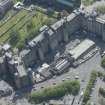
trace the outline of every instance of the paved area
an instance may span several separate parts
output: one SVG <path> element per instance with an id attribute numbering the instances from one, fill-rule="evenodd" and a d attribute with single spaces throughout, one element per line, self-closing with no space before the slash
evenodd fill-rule
<path id="1" fill-rule="evenodd" d="M 99 53 L 96 54 L 96 55 L 89 60 L 83 64 L 81 64 L 78 68 L 74 69 L 75 68 L 70 68 L 69 72 L 66 73 L 62 75 L 51 79 L 39 84 L 37 84 L 34 86 L 36 90 L 39 90 L 43 88 L 46 88 L 53 85 L 53 83 L 59 84 L 60 83 L 65 80 L 71 79 L 69 80 L 75 80 L 75 76 L 79 76 L 79 80 L 81 81 L 81 86 L 80 92 L 75 98 L 74 104 L 73 105 L 81 105 L 80 97 L 81 97 L 80 93 L 85 90 L 86 87 L 88 83 L 90 76 L 90 75 L 93 69 L 94 70 L 104 71 L 104 69 L 100 67 L 101 58 Z M 83 83 L 82 81 L 83 79 L 84 81 Z M 79 104 L 78 103 L 79 101 Z"/>
<path id="2" fill-rule="evenodd" d="M 66 80 L 75 80 L 75 77 L 78 76 L 80 81 L 81 81 L 81 87 L 79 94 L 78 94 L 75 98 L 74 104 L 72 105 L 81 105 L 82 99 L 80 100 L 81 95 L 80 94 L 82 91 L 85 91 L 85 89 L 88 83 L 90 76 L 90 75 L 93 69 L 94 70 L 100 71 L 104 72 L 105 71 L 100 65 L 101 61 L 101 57 L 99 52 L 96 54 L 90 59 L 84 63 L 79 66 L 80 67 L 75 68 L 71 68 L 70 67 L 69 72 L 66 73 L 59 76 L 53 78 L 42 83 L 36 84 L 34 86 L 34 90 L 38 90 L 42 89 L 47 88 L 50 86 L 54 86 L 53 85 L 61 83 Z M 88 38 L 94 41 L 99 48 L 102 48 L 102 50 L 105 50 L 105 43 L 103 41 L 102 42 L 100 38 L 96 38 L 95 35 L 93 38 L 93 35 L 89 34 Z M 83 83 L 82 81 L 83 79 L 84 81 Z M 84 35 L 83 37 L 85 38 Z"/>
<path id="3" fill-rule="evenodd" d="M 99 89 L 100 87 L 105 88 L 105 82 L 101 81 L 103 80 L 99 78 L 97 78 L 97 81 L 94 87 L 93 89 L 92 87 L 92 92 L 90 96 L 90 102 L 95 104 L 96 105 L 101 105 L 99 104 L 100 100 L 100 95 L 97 93 L 99 93 Z"/>
<path id="4" fill-rule="evenodd" d="M 69 72 L 66 73 L 51 79 L 38 84 L 35 84 L 34 88 L 35 86 L 36 90 L 40 90 L 42 88 L 40 87 L 46 88 L 52 85 L 54 84 L 52 83 L 57 83 L 57 84 L 62 82 L 62 81 L 70 79 L 70 80 L 74 80 L 77 75 L 80 77 L 80 80 L 84 79 L 85 81 L 89 80 L 90 74 L 92 70 L 96 69 L 97 70 L 102 69 L 99 64 L 100 64 L 101 58 L 100 59 L 100 55 L 98 52 L 93 58 L 81 65 L 75 69 L 74 68 L 70 68 Z"/>

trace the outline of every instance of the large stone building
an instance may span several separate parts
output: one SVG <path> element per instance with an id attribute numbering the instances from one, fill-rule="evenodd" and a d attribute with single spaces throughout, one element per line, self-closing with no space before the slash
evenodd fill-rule
<path id="1" fill-rule="evenodd" d="M 42 64 L 47 60 L 48 56 L 50 56 L 49 58 L 51 58 L 51 56 L 49 55 L 53 55 L 63 43 L 65 44 L 69 42 L 71 38 L 71 35 L 77 31 L 85 30 L 88 32 L 94 33 L 95 34 L 101 38 L 102 38 L 103 41 L 105 41 L 105 20 L 101 18 L 96 15 L 88 15 L 84 13 L 85 12 L 78 10 L 76 10 L 68 16 L 58 21 L 49 27 L 45 27 L 41 33 L 31 41 L 27 44 L 26 48 L 22 50 L 19 54 L 15 55 L 14 55 L 9 51 L 3 51 L 0 55 L 0 74 L 4 74 L 9 72 L 10 75 L 17 88 L 20 88 L 24 86 L 28 86 L 29 84 L 34 83 L 33 80 L 33 73 L 32 69 Z M 60 61 L 62 63 L 62 67 L 64 65 L 69 66 L 69 63 L 67 59 L 66 59 Z M 59 62 L 58 64 L 57 62 L 55 70 L 59 70 L 59 66 L 58 68 Z M 66 62 L 67 62 L 66 64 L 64 63 Z M 66 61 L 64 62 L 64 60 Z M 49 71 L 51 71 L 50 69 Z M 2 47 L 1 48 L 2 50 Z M 50 75 L 50 72 L 49 73 Z"/>

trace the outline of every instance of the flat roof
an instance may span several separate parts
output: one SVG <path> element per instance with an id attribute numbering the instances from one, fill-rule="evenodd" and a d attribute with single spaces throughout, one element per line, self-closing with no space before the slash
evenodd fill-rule
<path id="1" fill-rule="evenodd" d="M 105 19 L 101 18 L 102 17 L 97 17 L 96 20 L 97 22 L 105 24 L 103 23 L 105 23 Z"/>
<path id="2" fill-rule="evenodd" d="M 74 19 L 77 15 L 75 13 L 71 13 L 68 17 L 67 15 L 67 21 L 69 22 Z"/>
<path id="3" fill-rule="evenodd" d="M 62 26 L 64 22 L 64 19 L 62 19 L 58 21 L 52 25 L 50 26 L 55 30 L 56 30 Z"/>
<path id="4" fill-rule="evenodd" d="M 27 76 L 27 74 L 23 65 L 18 65 L 17 68 L 20 78 L 21 77 Z"/>
<path id="5" fill-rule="evenodd" d="M 85 40 L 81 42 L 78 46 L 73 49 L 67 52 L 70 54 L 71 54 L 74 59 L 78 59 L 78 57 L 79 57 L 91 47 L 95 44 L 94 42 L 88 39 L 85 39 Z"/>
<path id="6" fill-rule="evenodd" d="M 58 2 L 65 5 L 72 7 L 74 6 L 73 2 L 65 0 L 57 0 L 57 2 Z"/>
<path id="7" fill-rule="evenodd" d="M 5 46 L 4 44 L 2 48 L 6 51 L 10 49 L 12 47 L 8 44 L 5 44 Z"/>

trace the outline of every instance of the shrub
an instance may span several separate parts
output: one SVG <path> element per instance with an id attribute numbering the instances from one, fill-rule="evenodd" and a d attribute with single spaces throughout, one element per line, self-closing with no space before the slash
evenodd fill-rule
<path id="1" fill-rule="evenodd" d="M 103 14 L 105 13 L 105 5 L 100 5 L 102 6 L 97 6 L 96 11 Z"/>
<path id="2" fill-rule="evenodd" d="M 105 99 L 105 89 L 101 88 L 100 87 L 99 92 Z"/>
<path id="3" fill-rule="evenodd" d="M 10 38 L 9 43 L 14 46 L 17 44 L 20 39 L 20 35 L 18 31 L 16 30 L 12 30 L 10 33 Z"/>
<path id="4" fill-rule="evenodd" d="M 101 66 L 104 67 L 105 67 L 105 58 L 104 56 L 101 62 Z"/>
<path id="5" fill-rule="evenodd" d="M 24 41 L 19 41 L 19 42 L 16 47 L 19 49 L 20 52 L 23 48 L 24 46 Z"/>
<path id="6" fill-rule="evenodd" d="M 98 77 L 104 77 L 105 75 L 105 74 L 99 71 L 96 73 L 98 73 Z"/>

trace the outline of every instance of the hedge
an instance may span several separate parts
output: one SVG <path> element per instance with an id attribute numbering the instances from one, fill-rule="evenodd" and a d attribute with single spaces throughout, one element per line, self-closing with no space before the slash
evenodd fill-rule
<path id="1" fill-rule="evenodd" d="M 99 92 L 105 99 L 105 89 L 101 88 L 100 87 Z"/>
<path id="2" fill-rule="evenodd" d="M 104 67 L 105 67 L 105 56 L 104 56 L 101 62 L 101 66 Z"/>

